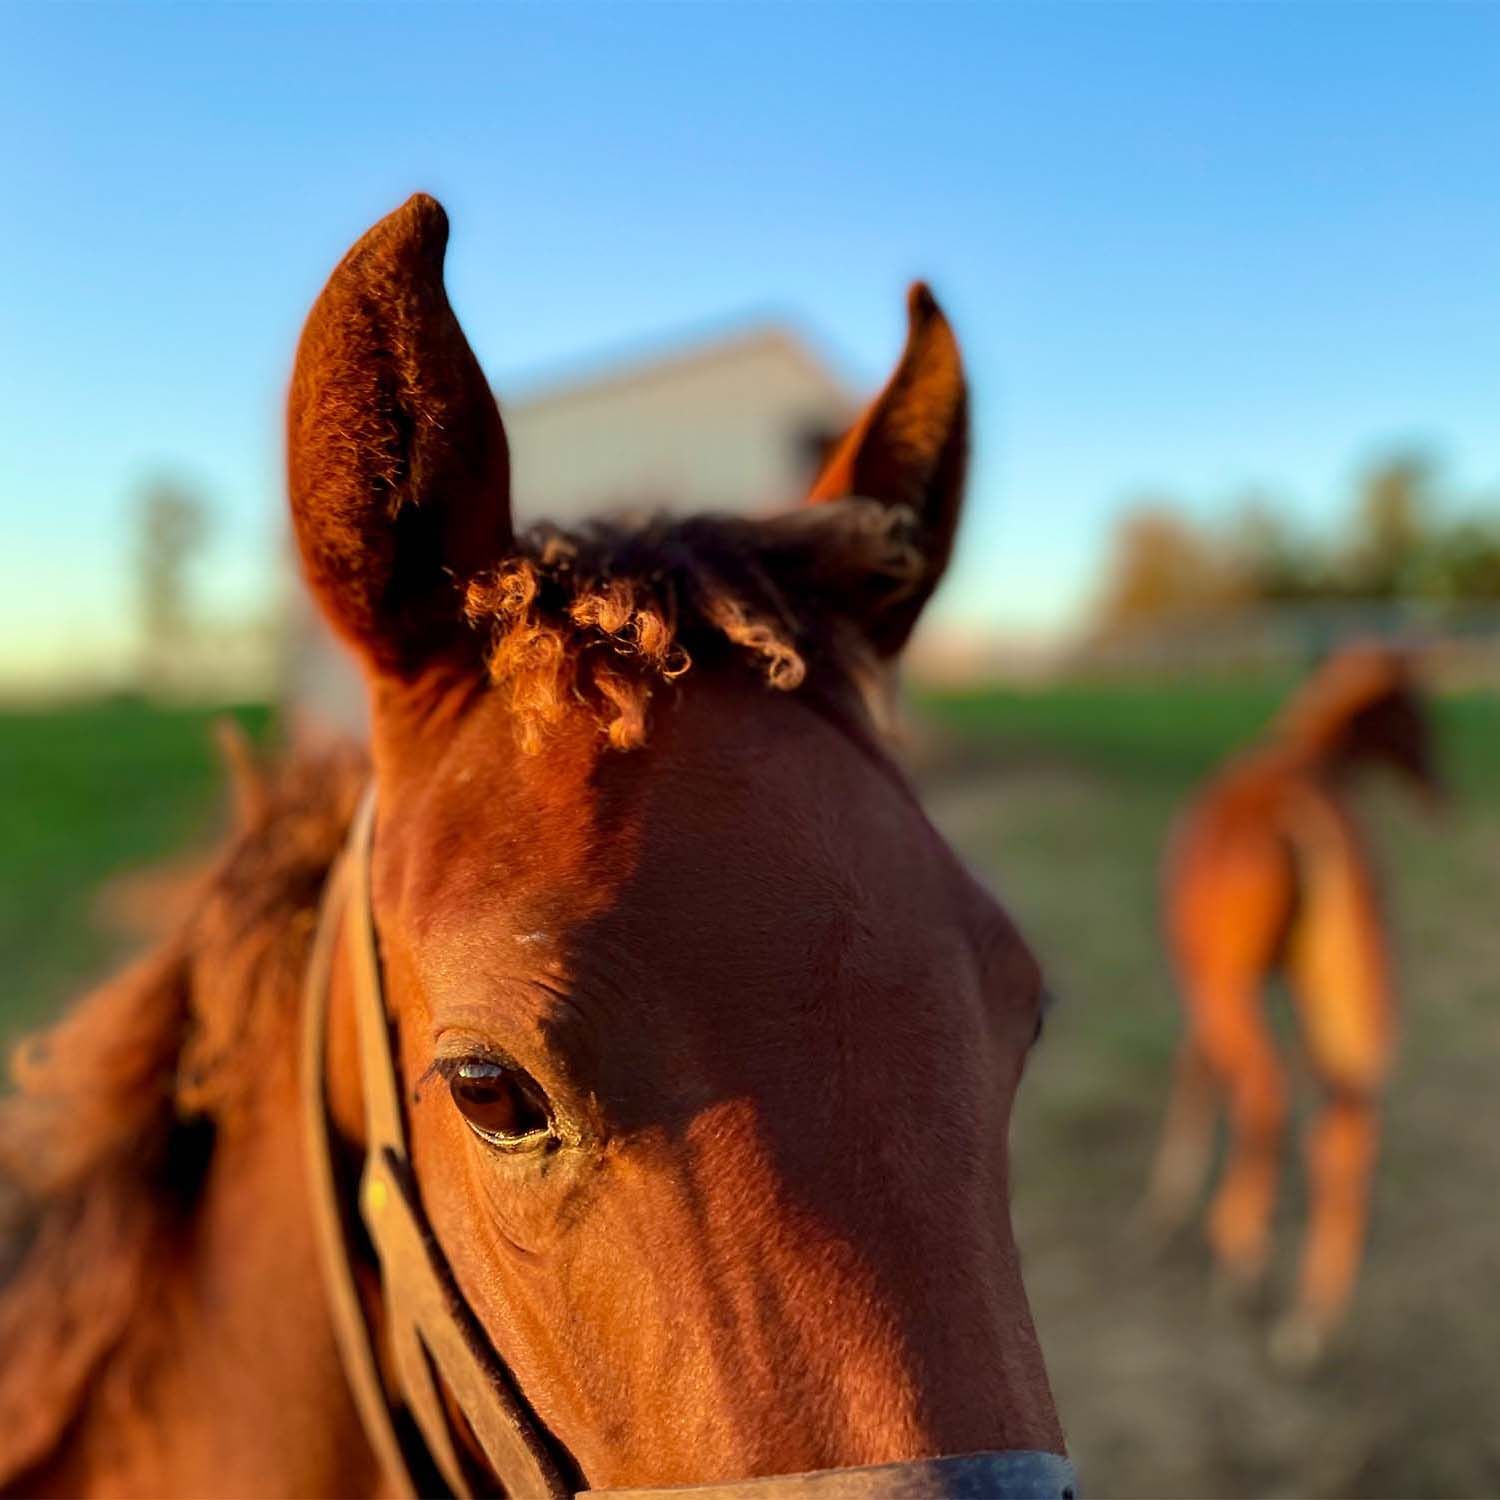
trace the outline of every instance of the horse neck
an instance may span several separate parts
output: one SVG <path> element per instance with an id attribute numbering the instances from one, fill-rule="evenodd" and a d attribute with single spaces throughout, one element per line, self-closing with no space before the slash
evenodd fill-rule
<path id="1" fill-rule="evenodd" d="M 1322 783 L 1331 790 L 1342 789 L 1359 771 L 1366 762 L 1360 747 L 1349 739 L 1347 720 L 1318 725 L 1316 732 L 1287 735 L 1282 742 L 1282 752 L 1290 769 L 1301 776 Z"/>
<path id="2" fill-rule="evenodd" d="M 308 1212 L 294 1049 L 281 1048 L 276 1062 L 219 1128 L 194 1213 L 157 1256 L 156 1279 L 97 1378 L 53 1468 L 26 1476 L 27 1493 L 188 1495 L 257 1493 L 375 1495 L 381 1480 L 347 1389 L 324 1299 Z"/>

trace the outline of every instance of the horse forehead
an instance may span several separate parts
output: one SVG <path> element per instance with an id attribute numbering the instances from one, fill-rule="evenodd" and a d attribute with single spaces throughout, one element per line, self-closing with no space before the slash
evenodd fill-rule
<path id="1" fill-rule="evenodd" d="M 506 724 L 494 722 L 493 699 L 429 776 L 415 815 L 406 817 L 399 855 L 406 909 L 432 933 L 482 927 L 522 958 L 561 948 L 581 929 L 639 939 L 681 927 L 724 936 L 805 929 L 821 943 L 910 944 L 928 928 L 990 927 L 993 908 L 925 818 L 910 791 L 880 755 L 821 713 L 752 685 L 704 680 L 658 715 L 646 748 L 620 754 L 600 745 L 597 735 L 561 733 L 539 756 L 510 753 Z"/>
<path id="2" fill-rule="evenodd" d="M 537 755 L 518 753 L 505 702 L 494 694 L 483 695 L 436 763 L 417 766 L 422 790 L 412 833 L 446 860 L 464 854 L 487 866 L 506 855 L 520 877 L 587 862 L 600 873 L 628 861 L 636 832 L 647 831 L 656 844 L 687 844 L 721 835 L 726 825 L 742 825 L 747 834 L 767 833 L 790 845 L 802 829 L 824 838 L 829 823 L 844 821 L 840 842 L 822 851 L 835 859 L 856 831 L 867 844 L 894 831 L 893 825 L 925 824 L 920 813 L 880 754 L 801 698 L 768 691 L 762 683 L 709 672 L 656 707 L 646 747 L 621 753 L 608 747 L 585 717 L 560 725 Z"/>

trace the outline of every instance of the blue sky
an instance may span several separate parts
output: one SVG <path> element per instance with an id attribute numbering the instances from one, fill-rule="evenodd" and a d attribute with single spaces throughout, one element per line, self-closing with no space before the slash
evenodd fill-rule
<path id="1" fill-rule="evenodd" d="M 146 475 L 167 470 L 203 487 L 223 513 L 200 579 L 208 601 L 228 613 L 253 607 L 279 577 L 282 513 L 279 405 L 298 326 L 324 275 L 352 237 L 417 187 L 440 195 L 454 220 L 449 287 L 471 338 L 502 393 L 615 348 L 766 312 L 794 317 L 861 384 L 879 381 L 899 344 L 903 285 L 929 276 L 960 331 L 976 388 L 977 459 L 962 558 L 940 608 L 1010 630 L 1048 628 L 1078 617 L 1112 518 L 1133 494 L 1168 491 L 1209 512 L 1254 486 L 1283 493 L 1311 523 L 1335 515 L 1362 465 L 1388 447 L 1417 444 L 1436 452 L 1460 489 L 1500 484 L 1500 6 L 1452 4 L 1058 4 L 922 5 L 35 5 L 0 9 L 0 498 L 6 521 L 7 579 L 0 597 L 0 670 L 129 634 L 127 501 Z"/>

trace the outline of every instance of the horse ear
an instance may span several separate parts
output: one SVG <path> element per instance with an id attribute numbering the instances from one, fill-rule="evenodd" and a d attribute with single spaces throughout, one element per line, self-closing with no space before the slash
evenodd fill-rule
<path id="1" fill-rule="evenodd" d="M 903 647 L 928 598 L 941 580 L 951 554 L 962 499 L 968 447 L 967 387 L 958 345 L 951 328 L 928 287 L 918 281 L 908 292 L 908 333 L 905 349 L 890 381 L 837 444 L 807 498 L 811 505 L 855 495 L 911 510 L 919 563 L 913 587 L 882 603 L 865 624 L 872 641 L 882 655 L 893 656 Z"/>
<path id="2" fill-rule="evenodd" d="M 237 719 L 225 714 L 215 720 L 212 727 L 215 742 L 229 780 L 234 831 L 238 836 L 250 832 L 262 822 L 270 805 L 271 791 L 265 770 L 248 735 Z"/>
<path id="3" fill-rule="evenodd" d="M 495 399 L 450 307 L 442 281 L 448 217 L 434 199 L 418 194 L 366 233 L 337 266 L 309 315 L 299 345 L 288 405 L 288 467 L 294 524 L 307 581 L 331 623 L 375 671 L 405 676 L 456 637 L 462 623 L 461 592 L 466 577 L 502 556 L 511 538 L 508 448 Z"/>

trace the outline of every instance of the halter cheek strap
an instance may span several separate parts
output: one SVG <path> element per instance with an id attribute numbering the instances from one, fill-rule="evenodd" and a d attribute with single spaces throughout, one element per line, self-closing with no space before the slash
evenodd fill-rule
<path id="1" fill-rule="evenodd" d="M 302 1090 L 315 1228 L 335 1331 L 352 1395 L 381 1467 L 405 1497 L 431 1492 L 432 1466 L 453 1495 L 469 1499 L 475 1488 L 450 1421 L 443 1391 L 456 1403 L 506 1496 L 559 1500 L 571 1494 L 538 1423 L 460 1291 L 423 1211 L 410 1166 L 370 900 L 370 860 L 375 800 L 367 793 L 352 825 L 346 849 L 326 888 L 304 994 Z M 394 1414 L 352 1268 L 361 1251 L 335 1165 L 326 1101 L 327 1027 L 333 955 L 341 921 L 350 943 L 366 1138 L 358 1198 L 363 1223 L 378 1262 L 393 1385 L 404 1411 Z"/>
<path id="2" fill-rule="evenodd" d="M 465 1500 L 494 1489 L 513 1500 L 566 1500 L 571 1494 L 556 1449 L 467 1303 L 424 1213 L 410 1163 L 370 896 L 374 790 L 363 798 L 343 851 L 326 884 L 304 988 L 301 1093 L 313 1222 L 330 1312 L 351 1395 L 391 1492 L 405 1500 L 446 1491 Z M 773 1500 L 779 1496 L 828 1500 L 1072 1500 L 1076 1489 L 1071 1466 L 1056 1454 L 1017 1451 L 976 1454 L 681 1488 L 584 1492 L 636 1500 L 675 1494 L 707 1500 Z M 353 1219 L 349 1174 L 341 1172 L 326 1105 L 327 1040 L 333 959 L 341 926 L 349 939 L 366 1139 L 357 1195 L 365 1236 Z M 385 1374 L 353 1269 L 373 1248 L 383 1301 L 382 1327 L 391 1367 Z M 490 1474 L 472 1475 L 449 1414 L 451 1400 L 482 1452 Z"/>

